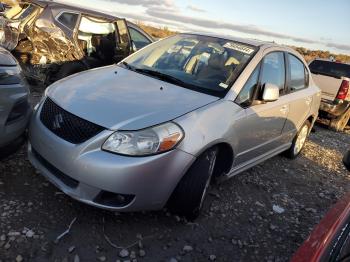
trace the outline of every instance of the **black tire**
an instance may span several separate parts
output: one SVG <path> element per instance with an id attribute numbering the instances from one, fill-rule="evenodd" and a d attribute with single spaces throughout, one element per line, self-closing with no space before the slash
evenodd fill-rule
<path id="1" fill-rule="evenodd" d="M 194 220 L 199 216 L 201 208 L 205 199 L 212 175 L 213 175 L 214 168 L 218 151 L 217 147 L 213 147 L 202 154 L 193 164 L 178 184 L 168 202 L 168 207 L 171 212 L 185 217 L 189 220 Z"/>
<path id="2" fill-rule="evenodd" d="M 344 114 L 335 118 L 330 120 L 329 126 L 329 130 L 330 129 L 334 131 L 339 132 L 343 131 L 347 124 L 348 124 L 350 117 L 350 109 L 348 109 Z"/>
<path id="3" fill-rule="evenodd" d="M 298 137 L 305 126 L 307 126 L 307 134 L 311 133 L 310 132 L 311 123 L 307 120 L 308 121 L 305 121 L 303 125 L 302 125 L 300 129 L 294 138 L 291 146 L 288 150 L 284 152 L 284 154 L 287 158 L 294 159 L 298 157 L 298 156 L 301 152 L 304 146 L 305 142 L 303 144 L 301 148 L 297 153 L 295 149 L 296 148 L 296 144 Z"/>

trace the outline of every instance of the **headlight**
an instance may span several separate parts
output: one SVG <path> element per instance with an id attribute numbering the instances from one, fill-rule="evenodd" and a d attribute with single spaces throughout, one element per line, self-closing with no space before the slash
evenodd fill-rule
<path id="1" fill-rule="evenodd" d="M 21 70 L 17 67 L 12 67 L 14 68 L 8 67 L 6 68 L 4 68 L 0 69 L 0 85 L 6 85 L 19 84 L 21 81 Z"/>
<path id="2" fill-rule="evenodd" d="M 103 150 L 115 153 L 124 155 L 137 156 L 141 156 L 150 155 L 167 151 L 172 149 L 181 141 L 184 136 L 182 129 L 174 123 L 168 123 L 138 131 L 118 131 L 112 134 L 105 142 L 102 147 Z"/>

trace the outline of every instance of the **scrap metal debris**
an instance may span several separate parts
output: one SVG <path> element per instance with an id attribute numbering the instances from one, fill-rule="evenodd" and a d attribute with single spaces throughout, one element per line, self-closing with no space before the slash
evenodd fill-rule
<path id="1" fill-rule="evenodd" d="M 77 218 L 76 216 L 71 222 L 67 230 L 65 231 L 56 238 L 55 243 L 58 243 L 60 240 L 61 239 L 70 232 L 71 229 Z"/>
<path id="2" fill-rule="evenodd" d="M 107 243 L 116 249 L 126 250 L 130 248 L 139 244 L 141 240 L 147 239 L 155 237 L 155 235 L 151 235 L 143 237 L 142 235 L 138 236 L 138 240 L 137 240 L 129 245 L 125 246 L 119 246 L 111 241 L 109 237 L 106 235 L 105 230 L 105 220 L 103 216 L 102 223 L 103 221 L 102 229 L 104 237 Z"/>
<path id="3" fill-rule="evenodd" d="M 273 205 L 273 211 L 279 214 L 281 214 L 285 212 L 285 209 L 281 207 L 278 205 Z"/>

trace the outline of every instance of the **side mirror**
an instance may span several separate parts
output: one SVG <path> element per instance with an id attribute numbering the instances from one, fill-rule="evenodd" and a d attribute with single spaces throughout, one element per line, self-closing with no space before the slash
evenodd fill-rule
<path id="1" fill-rule="evenodd" d="M 350 171 L 350 151 L 349 151 L 344 155 L 343 162 L 346 168 Z"/>
<path id="2" fill-rule="evenodd" d="M 263 89 L 262 100 L 265 102 L 272 102 L 278 100 L 279 96 L 279 87 L 273 84 L 269 83 L 265 83 Z"/>

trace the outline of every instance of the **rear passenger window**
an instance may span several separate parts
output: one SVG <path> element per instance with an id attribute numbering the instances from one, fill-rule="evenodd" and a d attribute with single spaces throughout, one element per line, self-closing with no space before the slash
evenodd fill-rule
<path id="1" fill-rule="evenodd" d="M 283 92 L 285 84 L 285 67 L 284 56 L 283 52 L 272 52 L 265 56 L 263 63 L 262 75 L 261 80 L 261 84 L 265 84 L 268 83 L 273 84 L 279 87 L 281 93 Z"/>
<path id="2" fill-rule="evenodd" d="M 307 87 L 307 82 L 306 70 L 304 64 L 296 57 L 294 55 L 288 54 L 290 69 L 290 78 L 289 87 L 291 91 L 294 91 L 302 89 Z"/>
<path id="3" fill-rule="evenodd" d="M 75 28 L 78 18 L 79 15 L 75 13 L 71 13 L 65 12 L 60 15 L 57 20 L 62 24 L 71 30 L 73 30 Z"/>

